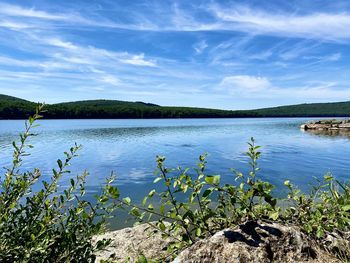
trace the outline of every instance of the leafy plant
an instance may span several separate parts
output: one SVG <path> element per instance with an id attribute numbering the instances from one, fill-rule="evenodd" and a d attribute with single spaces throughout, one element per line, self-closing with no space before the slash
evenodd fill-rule
<path id="1" fill-rule="evenodd" d="M 346 231 L 350 230 L 350 187 L 336 180 L 330 175 L 326 175 L 323 182 L 319 181 L 310 194 L 302 193 L 287 180 L 285 184 L 289 190 L 288 197 L 280 199 L 280 203 L 289 206 L 285 209 L 277 205 L 277 200 L 272 193 L 274 186 L 270 183 L 259 179 L 259 172 L 258 161 L 261 155 L 260 147 L 255 145 L 255 140 L 251 137 L 247 154 L 249 161 L 250 170 L 247 175 L 233 169 L 232 183 L 221 184 L 221 175 L 206 174 L 206 155 L 200 156 L 197 166 L 193 173 L 187 168 L 171 169 L 165 166 L 165 157 L 157 156 L 157 169 L 155 183 L 162 184 L 164 190 L 160 192 L 153 190 L 145 197 L 140 205 L 133 203 L 129 197 L 119 200 L 119 204 L 123 209 L 127 209 L 132 216 L 140 223 L 146 223 L 162 233 L 163 238 L 170 238 L 174 241 L 168 247 L 169 256 L 162 261 L 168 261 L 172 258 L 181 250 L 189 246 L 198 240 L 213 235 L 219 230 L 230 227 L 234 227 L 238 224 L 253 220 L 263 220 L 298 225 L 307 233 L 319 238 L 335 229 Z"/>
<path id="2" fill-rule="evenodd" d="M 113 209 L 112 203 L 106 204 L 110 197 L 116 197 L 118 193 L 117 189 L 111 186 L 114 178 L 109 178 L 100 195 L 96 196 L 96 205 L 85 200 L 85 180 L 88 173 L 86 172 L 70 180 L 70 186 L 64 190 L 62 194 L 58 193 L 59 182 L 62 176 L 69 173 L 68 167 L 72 159 L 76 157 L 80 146 L 76 145 L 66 152 L 63 160 L 57 160 L 57 168 L 53 169 L 50 181 L 41 181 L 41 171 L 36 168 L 31 171 L 22 171 L 21 166 L 24 157 L 30 155 L 27 150 L 33 147 L 27 140 L 36 135 L 31 130 L 37 126 L 36 121 L 41 118 L 43 105 L 39 105 L 35 114 L 26 123 L 26 128 L 24 133 L 20 135 L 20 140 L 18 144 L 13 141 L 13 160 L 12 165 L 1 178 L 0 191 L 0 262 L 94 262 L 95 258 L 94 253 L 108 244 L 109 240 L 103 240 L 93 244 L 91 240 L 92 236 L 104 230 L 106 219 Z M 33 187 L 39 183 L 43 184 L 38 191 L 33 191 Z"/>
<path id="3" fill-rule="evenodd" d="M 302 227 L 307 233 L 314 234 L 319 238 L 323 237 L 328 232 L 332 232 L 335 228 L 339 231 L 350 231 L 350 186 L 334 179 L 330 173 L 324 176 L 322 181 L 318 180 L 318 184 L 314 186 L 311 194 L 307 195 L 303 193 L 288 181 L 284 182 L 289 190 L 288 198 L 289 206 L 286 210 L 284 217 L 286 221 L 290 221 Z"/>
<path id="4" fill-rule="evenodd" d="M 263 217 L 277 219 L 280 211 L 276 207 L 276 200 L 271 193 L 273 187 L 270 183 L 259 180 L 256 175 L 259 170 L 257 161 L 261 157 L 253 137 L 249 143 L 247 155 L 250 159 L 251 170 L 248 175 L 244 175 L 240 172 L 233 170 L 233 184 L 220 185 L 221 175 L 206 174 L 206 155 L 201 155 L 194 174 L 190 174 L 189 169 L 170 169 L 165 166 L 165 157 L 157 156 L 157 169 L 155 183 L 162 183 L 164 191 L 159 192 L 152 190 L 143 200 L 141 205 L 133 204 L 128 196 L 118 203 L 125 209 L 129 208 L 129 213 L 139 222 L 146 222 L 162 233 L 164 238 L 170 237 L 174 240 L 168 248 L 170 256 L 200 239 L 213 235 L 217 231 L 244 221 L 258 219 Z M 160 205 L 150 202 L 156 198 Z M 150 221 L 155 218 L 155 223 Z M 234 181 L 239 181 L 239 185 Z"/>

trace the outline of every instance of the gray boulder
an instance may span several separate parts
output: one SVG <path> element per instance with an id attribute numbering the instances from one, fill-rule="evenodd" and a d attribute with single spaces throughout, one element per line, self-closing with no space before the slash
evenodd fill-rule
<path id="1" fill-rule="evenodd" d="M 165 250 L 171 239 L 162 239 L 160 231 L 158 232 L 148 224 L 142 224 L 137 226 L 123 229 L 106 233 L 95 237 L 94 241 L 105 239 L 111 239 L 112 241 L 110 245 L 103 251 L 97 253 L 97 262 L 104 260 L 111 259 L 115 262 L 136 262 L 140 255 L 143 255 L 147 258 L 156 260 L 165 258 L 167 254 Z"/>
<path id="2" fill-rule="evenodd" d="M 219 232 L 207 239 L 199 241 L 192 246 L 180 253 L 173 263 L 216 263 L 214 262 L 237 263 L 263 263 L 272 262 L 276 263 L 313 262 L 340 262 L 336 257 L 320 248 L 316 242 L 311 240 L 296 227 L 277 224 L 272 224 L 252 222 L 248 222 L 233 229 L 226 229 Z"/>

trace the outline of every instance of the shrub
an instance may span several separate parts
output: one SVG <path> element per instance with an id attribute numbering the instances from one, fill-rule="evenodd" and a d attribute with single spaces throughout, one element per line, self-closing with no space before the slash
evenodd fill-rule
<path id="1" fill-rule="evenodd" d="M 170 255 L 176 255 L 178 251 L 192 244 L 199 239 L 215 234 L 216 231 L 250 220 L 265 218 L 278 219 L 280 208 L 275 207 L 277 202 L 271 193 L 273 187 L 270 183 L 259 180 L 257 174 L 259 170 L 257 161 L 260 157 L 259 147 L 252 138 L 249 144 L 249 150 L 247 154 L 250 160 L 251 171 L 246 175 L 233 169 L 232 180 L 236 181 L 235 184 L 220 185 L 221 175 L 210 175 L 206 173 L 206 155 L 200 156 L 198 166 L 195 170 L 195 175 L 189 174 L 189 169 L 170 169 L 165 166 L 165 157 L 157 156 L 157 178 L 153 181 L 156 183 L 161 182 L 165 190 L 161 192 L 153 190 L 144 198 L 141 205 L 133 204 L 129 197 L 120 200 L 119 205 L 125 209 L 130 208 L 129 213 L 139 222 L 146 222 L 162 233 L 164 238 L 171 237 L 174 241 L 168 248 Z M 150 201 L 157 196 L 160 204 L 156 205 Z M 156 223 L 150 222 L 153 218 L 157 219 Z"/>
<path id="2" fill-rule="evenodd" d="M 317 239 L 324 236 L 326 232 L 332 232 L 334 229 L 346 231 L 350 231 L 350 186 L 337 180 L 336 181 L 330 173 L 324 176 L 322 181 L 318 179 L 318 184 L 314 186 L 310 194 L 301 193 L 299 189 L 295 188 L 288 180 L 285 183 L 289 190 L 288 198 L 289 206 L 286 210 L 284 216 L 284 220 L 294 223 L 302 227 L 307 233 L 316 235 Z"/>
<path id="3" fill-rule="evenodd" d="M 250 172 L 246 175 L 233 169 L 232 183 L 221 185 L 220 175 L 211 175 L 206 173 L 206 155 L 200 156 L 198 166 L 191 175 L 190 169 L 171 169 L 165 166 L 165 157 L 157 156 L 157 177 L 153 183 L 162 183 L 164 191 L 159 192 L 155 190 L 150 191 L 140 205 L 133 203 L 129 197 L 119 200 L 120 207 L 129 211 L 139 224 L 145 222 L 161 233 L 164 238 L 172 237 L 173 242 L 168 246 L 169 257 L 163 260 L 170 260 L 181 250 L 189 246 L 198 240 L 213 235 L 219 230 L 230 227 L 234 227 L 241 223 L 251 220 L 271 221 L 296 225 L 315 238 L 323 238 L 327 232 L 331 232 L 335 229 L 339 231 L 350 231 L 350 187 L 336 180 L 330 175 L 326 175 L 323 181 L 314 187 L 310 194 L 302 193 L 288 181 L 284 182 L 289 191 L 287 198 L 280 198 L 278 207 L 277 200 L 272 193 L 274 187 L 271 183 L 258 179 L 258 160 L 261 154 L 252 137 L 247 154 L 249 160 Z"/>
<path id="4" fill-rule="evenodd" d="M 94 262 L 95 258 L 94 253 L 109 243 L 105 240 L 92 244 L 91 240 L 92 236 L 104 230 L 106 217 L 114 208 L 107 201 L 111 195 L 117 197 L 118 193 L 116 189 L 110 185 L 114 178 L 108 179 L 107 183 L 94 204 L 84 200 L 85 191 L 84 186 L 87 172 L 70 180 L 71 185 L 62 194 L 58 194 L 58 185 L 60 178 L 69 172 L 68 167 L 72 159 L 76 157 L 80 146 L 76 145 L 66 152 L 64 160 L 57 160 L 57 168 L 52 170 L 52 176 L 50 181 L 42 181 L 40 169 L 22 172 L 21 167 L 22 159 L 30 154 L 26 151 L 33 146 L 27 142 L 32 137 L 36 135 L 30 131 L 36 126 L 36 121 L 41 118 L 42 104 L 37 109 L 36 114 L 27 120 L 25 132 L 21 134 L 19 144 L 13 143 L 14 152 L 12 165 L 1 178 L 0 191 L 0 262 Z M 33 186 L 42 183 L 39 191 L 33 192 Z"/>

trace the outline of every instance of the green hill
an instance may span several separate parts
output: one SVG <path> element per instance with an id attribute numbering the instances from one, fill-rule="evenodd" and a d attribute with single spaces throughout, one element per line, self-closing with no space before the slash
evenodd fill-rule
<path id="1" fill-rule="evenodd" d="M 295 105 L 283 106 L 268 108 L 253 110 L 247 112 L 253 112 L 257 113 L 260 117 L 344 117 L 350 115 L 350 101 L 346 102 L 322 103 L 299 104 Z"/>
<path id="2" fill-rule="evenodd" d="M 29 115 L 33 113 L 36 104 L 25 100 L 14 97 L 9 96 L 0 94 L 0 119 L 12 119 L 25 118 Z"/>
<path id="3" fill-rule="evenodd" d="M 303 104 L 251 110 L 240 110 L 235 111 L 188 107 L 180 107 L 160 106 L 155 104 L 140 102 L 131 102 L 112 100 L 89 100 L 46 105 L 45 119 L 68 119 L 117 118 L 230 118 L 253 117 L 337 117 L 350 116 L 350 102 L 324 103 Z M 22 99 L 4 95 L 0 95 L 0 119 L 23 119 L 28 117 L 28 115 L 32 114 L 36 104 Z"/>

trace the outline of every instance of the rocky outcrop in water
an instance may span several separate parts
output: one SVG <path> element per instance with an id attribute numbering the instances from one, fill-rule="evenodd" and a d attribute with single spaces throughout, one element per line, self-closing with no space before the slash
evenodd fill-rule
<path id="1" fill-rule="evenodd" d="M 331 120 L 324 120 L 308 122 L 308 123 L 301 125 L 301 129 L 308 130 L 350 130 L 350 120 L 347 119 L 343 120 L 338 120 L 335 119 Z"/>
<path id="2" fill-rule="evenodd" d="M 286 225 L 275 223 L 267 223 L 251 221 L 231 229 L 227 229 L 217 232 L 214 236 L 199 241 L 179 254 L 173 263 L 204 263 L 208 262 L 245 263 L 251 262 L 261 263 L 268 262 L 281 263 L 308 262 L 312 263 L 335 262 L 342 262 L 335 256 L 338 255 L 343 259 L 350 258 L 350 233 L 344 233 L 336 232 L 329 234 L 321 241 L 312 239 L 301 231 L 299 227 Z M 136 262 L 140 254 L 149 259 L 157 259 L 163 262 L 166 257 L 166 247 L 171 241 L 162 239 L 160 233 L 155 231 L 148 224 L 145 224 L 134 227 L 106 233 L 95 238 L 95 240 L 106 238 L 112 239 L 112 244 L 104 251 L 97 254 L 98 262 L 102 259 L 106 259 L 111 256 L 118 262 Z"/>

